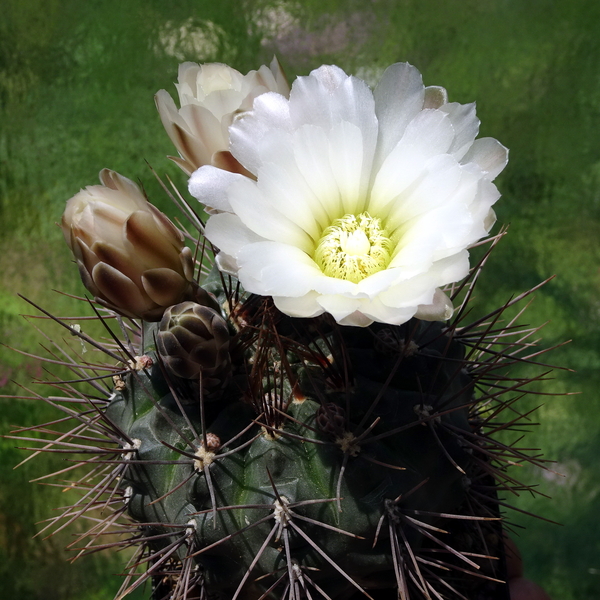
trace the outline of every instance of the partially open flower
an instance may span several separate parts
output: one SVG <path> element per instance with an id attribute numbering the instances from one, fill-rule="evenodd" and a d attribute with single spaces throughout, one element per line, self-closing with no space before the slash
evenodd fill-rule
<path id="1" fill-rule="evenodd" d="M 181 157 L 169 157 L 189 175 L 202 165 L 212 165 L 230 171 L 249 174 L 229 152 L 229 136 L 228 129 L 237 115 L 252 108 L 254 99 L 265 92 L 274 91 L 288 97 L 289 86 L 278 61 L 275 57 L 269 67 L 263 66 L 244 75 L 225 64 L 213 63 L 200 65 L 189 62 L 181 64 L 179 68 L 177 89 L 181 106 L 178 110 L 168 91 L 160 90 L 155 97 L 156 105 L 165 128 Z"/>
<path id="2" fill-rule="evenodd" d="M 101 185 L 86 187 L 68 201 L 61 223 L 64 236 L 76 259 L 84 285 L 100 303 L 126 316 L 152 321 L 160 320 L 165 308 L 186 299 L 194 289 L 192 252 L 184 245 L 184 236 L 165 215 L 148 202 L 145 196 L 135 183 L 113 171 L 105 169 L 100 172 Z"/>
<path id="3" fill-rule="evenodd" d="M 204 389 L 209 391 L 220 387 L 228 380 L 231 369 L 231 361 L 229 353 L 230 336 L 225 320 L 213 309 L 190 301 L 181 303 L 166 310 L 162 319 L 157 337 L 157 348 L 167 370 L 174 375 L 187 379 L 197 379 L 202 373 L 202 384 Z"/>
<path id="4" fill-rule="evenodd" d="M 469 247 L 488 233 L 496 218 L 491 207 L 500 196 L 492 181 L 507 163 L 507 150 L 493 138 L 475 139 L 479 126 L 474 104 L 449 103 L 442 87 L 424 87 L 420 73 L 409 64 L 395 64 L 387 69 L 375 90 L 334 66 L 324 66 L 294 82 L 289 99 L 272 92 L 256 98 L 253 108 L 234 122 L 230 128 L 232 154 L 257 180 L 205 166 L 193 174 L 188 188 L 194 196 L 217 211 L 207 222 L 205 236 L 221 250 L 216 260 L 221 269 L 236 276 L 248 292 L 271 297 L 282 312 L 295 317 L 311 317 L 327 312 L 344 325 L 366 326 L 375 321 L 400 325 L 414 316 L 427 320 L 448 319 L 452 313 L 451 301 L 439 288 L 464 278 L 469 271 Z"/>

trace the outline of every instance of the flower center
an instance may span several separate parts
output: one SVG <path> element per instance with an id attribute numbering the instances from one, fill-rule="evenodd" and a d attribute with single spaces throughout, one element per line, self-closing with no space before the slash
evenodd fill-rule
<path id="1" fill-rule="evenodd" d="M 347 280 L 356 283 L 373 274 L 386 268 L 390 261 L 393 248 L 387 231 L 382 227 L 380 219 L 372 217 L 365 212 L 358 215 L 348 214 L 336 220 L 324 230 L 322 236 L 317 245 L 313 258 L 324 274 L 331 277 Z"/>

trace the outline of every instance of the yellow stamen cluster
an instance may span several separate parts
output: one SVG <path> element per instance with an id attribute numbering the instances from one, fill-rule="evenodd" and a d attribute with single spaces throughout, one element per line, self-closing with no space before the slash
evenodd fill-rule
<path id="1" fill-rule="evenodd" d="M 393 246 L 387 231 L 383 228 L 380 219 L 372 217 L 366 212 L 357 215 L 349 214 L 336 220 L 324 230 L 315 250 L 314 259 L 325 275 L 358 283 L 368 276 L 385 269 L 390 262 Z"/>

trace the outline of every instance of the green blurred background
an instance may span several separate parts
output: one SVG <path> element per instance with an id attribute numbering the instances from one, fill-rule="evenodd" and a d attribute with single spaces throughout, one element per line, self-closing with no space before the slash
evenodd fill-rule
<path id="1" fill-rule="evenodd" d="M 330 61 L 374 84 L 387 64 L 408 60 L 422 71 L 426 85 L 445 85 L 452 101 L 477 101 L 482 135 L 494 136 L 511 149 L 509 166 L 497 181 L 504 197 L 496 206 L 500 224 L 510 224 L 510 231 L 493 255 L 477 293 L 477 311 L 487 311 L 553 274 L 558 276 L 540 291 L 527 314 L 527 322 L 537 325 L 547 321 L 542 346 L 573 340 L 553 353 L 551 362 L 575 369 L 576 373 L 558 372 L 538 389 L 547 392 L 579 391 L 573 396 L 534 396 L 523 401 L 526 408 L 542 404 L 526 445 L 557 461 L 559 476 L 524 467 L 516 474 L 553 498 L 511 497 L 516 506 L 562 523 L 560 527 L 516 513 L 510 513 L 526 563 L 526 574 L 547 588 L 555 600 L 597 600 L 600 596 L 600 392 L 600 301 L 600 3 L 596 0 L 126 0 L 0 0 L 0 340 L 23 350 L 43 354 L 36 331 L 19 315 L 32 310 L 15 295 L 17 291 L 61 315 L 76 313 L 81 307 L 52 291 L 83 292 L 57 225 L 66 200 L 84 186 L 97 183 L 98 170 L 107 166 L 143 183 L 154 203 L 174 216 L 174 210 L 156 183 L 145 161 L 184 186 L 184 176 L 165 157 L 173 151 L 154 108 L 153 94 L 162 87 L 172 92 L 179 61 L 224 61 L 246 73 L 278 55 L 290 78 Z M 67 564 L 70 531 L 49 540 L 32 539 L 40 521 L 69 498 L 60 488 L 34 485 L 27 481 L 65 463 L 45 457 L 12 470 L 25 455 L 10 439 L 0 441 L 0 597 L 23 600 L 111 599 L 117 587 L 122 556 L 98 555 Z M 2 348 L 0 356 L 0 394 L 21 393 L 14 381 L 25 385 L 43 374 L 41 362 Z M 56 416 L 40 402 L 3 399 L 1 404 L 0 433 L 7 433 L 13 425 L 32 425 Z"/>

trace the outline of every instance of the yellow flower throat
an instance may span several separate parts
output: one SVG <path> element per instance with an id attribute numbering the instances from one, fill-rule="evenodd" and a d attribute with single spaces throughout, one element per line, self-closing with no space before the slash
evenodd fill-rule
<path id="1" fill-rule="evenodd" d="M 324 231 L 317 245 L 313 258 L 324 274 L 328 276 L 357 283 L 370 275 L 385 269 L 390 262 L 393 246 L 387 231 L 382 227 L 380 219 L 372 217 L 366 212 L 356 215 L 348 214 L 336 220 L 328 227 Z"/>

